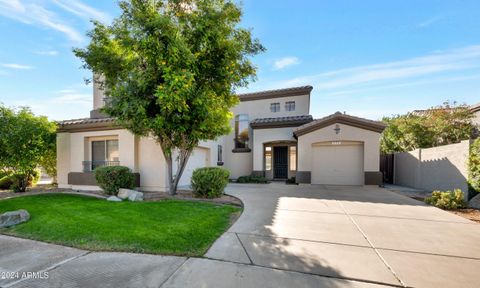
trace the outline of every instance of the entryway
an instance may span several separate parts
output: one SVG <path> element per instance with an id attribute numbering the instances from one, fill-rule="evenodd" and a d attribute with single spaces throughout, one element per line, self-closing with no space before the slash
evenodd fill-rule
<path id="1" fill-rule="evenodd" d="M 274 178 L 277 179 L 287 179 L 288 177 L 288 146 L 276 146 L 273 148 L 274 162 Z"/>

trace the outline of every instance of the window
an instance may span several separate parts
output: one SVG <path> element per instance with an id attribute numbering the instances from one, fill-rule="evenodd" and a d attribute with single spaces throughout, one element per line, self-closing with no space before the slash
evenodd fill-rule
<path id="1" fill-rule="evenodd" d="M 265 170 L 268 171 L 272 170 L 272 147 L 265 147 Z"/>
<path id="2" fill-rule="evenodd" d="M 271 103 L 270 108 L 271 112 L 275 113 L 276 112 L 280 112 L 280 103 Z"/>
<path id="3" fill-rule="evenodd" d="M 248 115 L 246 114 L 240 114 L 235 117 L 235 147 L 236 149 L 241 148 L 248 148 L 249 134 L 249 124 Z"/>
<path id="4" fill-rule="evenodd" d="M 290 163 L 290 169 L 291 171 L 295 171 L 296 169 L 296 146 L 290 146 Z"/>
<path id="5" fill-rule="evenodd" d="M 118 160 L 119 162 L 119 147 L 118 140 L 100 140 L 96 141 L 91 141 L 91 158 L 92 162 L 91 168 L 92 170 L 97 167 L 115 165 L 119 165 Z"/>
<path id="6" fill-rule="evenodd" d="M 285 104 L 285 110 L 288 111 L 295 111 L 295 101 L 287 101 Z"/>

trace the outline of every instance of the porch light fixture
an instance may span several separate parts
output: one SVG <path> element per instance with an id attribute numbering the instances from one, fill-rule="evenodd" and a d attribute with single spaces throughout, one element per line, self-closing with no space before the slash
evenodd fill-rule
<path id="1" fill-rule="evenodd" d="M 339 134 L 341 129 L 339 125 L 340 124 L 336 124 L 334 130 L 336 134 Z"/>

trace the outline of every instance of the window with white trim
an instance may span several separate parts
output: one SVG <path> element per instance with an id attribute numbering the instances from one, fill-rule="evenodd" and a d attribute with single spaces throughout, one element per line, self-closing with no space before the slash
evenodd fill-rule
<path id="1" fill-rule="evenodd" d="M 288 111 L 295 111 L 295 101 L 289 101 L 285 102 L 285 110 Z"/>
<path id="2" fill-rule="evenodd" d="M 270 111 L 274 113 L 276 112 L 280 112 L 280 103 L 271 103 L 270 106 Z"/>

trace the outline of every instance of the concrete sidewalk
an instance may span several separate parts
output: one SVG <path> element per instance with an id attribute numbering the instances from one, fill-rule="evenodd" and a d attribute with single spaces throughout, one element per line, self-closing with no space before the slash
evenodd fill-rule
<path id="1" fill-rule="evenodd" d="M 244 213 L 232 227 L 215 242 L 204 258 L 192 258 L 123 253 L 92 252 L 0 235 L 0 273 L 11 272 L 35 272 L 47 279 L 10 278 L 0 280 L 0 287 L 220 287 L 413 287 L 478 287 L 477 271 L 480 271 L 480 225 L 414 200 L 377 187 L 299 186 L 273 183 L 266 185 L 228 185 L 228 193 L 239 197 L 245 204 Z"/>

